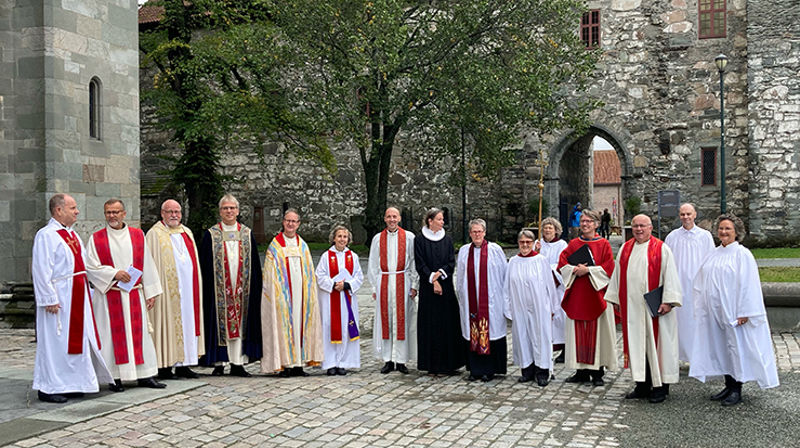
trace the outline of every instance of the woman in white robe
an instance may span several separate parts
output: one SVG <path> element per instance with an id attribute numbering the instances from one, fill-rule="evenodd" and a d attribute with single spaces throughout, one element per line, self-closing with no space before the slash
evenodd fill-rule
<path id="1" fill-rule="evenodd" d="M 542 222 L 541 227 L 542 227 L 540 240 L 536 241 L 534 250 L 544 256 L 549 263 L 557 281 L 556 292 L 560 302 L 564 295 L 565 290 L 561 273 L 557 269 L 561 252 L 567 247 L 568 243 L 559 237 L 563 231 L 560 222 L 556 219 L 552 217 L 547 217 Z M 566 319 L 566 315 L 563 309 L 559 305 L 554 312 L 552 323 L 552 337 L 553 351 L 561 350 L 561 352 L 555 360 L 556 363 L 564 363 L 565 359 L 565 353 L 564 346 L 566 339 L 565 331 Z"/>
<path id="2" fill-rule="evenodd" d="M 533 251 L 534 239 L 533 233 L 524 229 L 518 236 L 519 254 L 509 260 L 505 286 L 509 312 L 512 320 L 512 351 L 514 363 L 521 367 L 522 375 L 517 381 L 524 382 L 536 380 L 538 385 L 543 387 L 548 384 L 552 369 L 552 322 L 554 313 L 560 309 L 560 298 L 557 293 L 550 264 L 544 256 Z"/>
<path id="3" fill-rule="evenodd" d="M 754 381 L 762 388 L 771 388 L 779 385 L 771 335 L 763 299 L 757 265 L 750 251 L 738 243 L 744 236 L 744 225 L 739 218 L 731 214 L 718 217 L 716 227 L 721 244 L 706 259 L 695 278 L 693 290 L 695 305 L 695 340 L 693 346 L 689 375 L 703 382 L 709 376 L 725 375 L 725 389 L 710 397 L 724 406 L 732 406 L 741 402 L 741 387 L 743 382 Z"/>
<path id="4" fill-rule="evenodd" d="M 331 232 L 329 239 L 333 246 L 321 256 L 316 269 L 316 276 L 319 289 L 318 296 L 321 314 L 324 356 L 322 368 L 327 370 L 327 375 L 346 375 L 346 368 L 360 368 L 360 355 L 358 325 L 359 317 L 356 293 L 363 281 L 363 273 L 359 263 L 358 256 L 347 247 L 353 238 L 350 232 L 345 226 L 335 226 Z M 339 292 L 340 324 L 338 338 L 332 335 L 331 295 L 335 291 Z M 339 274 L 333 274 L 332 269 L 334 259 Z M 352 272 L 348 271 L 348 266 L 352 267 Z"/>

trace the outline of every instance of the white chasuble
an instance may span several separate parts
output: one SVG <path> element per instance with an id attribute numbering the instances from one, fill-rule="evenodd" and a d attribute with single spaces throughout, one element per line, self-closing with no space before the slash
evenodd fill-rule
<path id="1" fill-rule="evenodd" d="M 735 241 L 727 246 L 718 246 L 706 260 L 695 278 L 693 288 L 695 304 L 695 335 L 689 375 L 704 382 L 707 376 L 729 375 L 741 382 L 756 381 L 761 388 L 771 388 L 779 385 L 772 339 L 764 303 L 757 265 L 750 251 Z M 749 318 L 746 323 L 738 326 L 738 318 Z"/>
<path id="2" fill-rule="evenodd" d="M 376 356 L 385 362 L 405 363 L 416 358 L 417 338 L 417 328 L 416 321 L 418 298 L 410 298 L 410 289 L 419 289 L 419 276 L 415 268 L 414 255 L 414 234 L 405 230 L 405 241 L 399 241 L 399 231 L 386 233 L 386 255 L 387 271 L 383 272 L 381 268 L 381 248 L 380 244 L 381 234 L 376 234 L 371 242 L 368 265 L 367 277 L 374 290 L 375 310 L 375 316 L 373 322 L 373 343 Z M 405 334 L 402 340 L 398 339 L 397 316 L 397 301 L 398 249 L 399 244 L 405 245 L 404 275 L 403 296 L 405 324 Z M 387 298 L 387 307 L 385 317 L 389 332 L 389 339 L 383 339 L 382 335 L 383 315 L 382 302 L 380 298 L 381 289 L 386 280 Z"/>
<path id="3" fill-rule="evenodd" d="M 60 394 L 77 392 L 90 393 L 99 391 L 99 383 L 112 383 L 113 379 L 104 362 L 98 346 L 91 306 L 91 298 L 87 287 L 83 302 L 83 316 L 81 353 L 68 354 L 68 342 L 71 329 L 72 294 L 75 260 L 72 251 L 57 231 L 63 229 L 73 235 L 80 244 L 80 252 L 86 261 L 86 253 L 78 235 L 70 228 L 66 228 L 51 218 L 47 225 L 38 231 L 34 239 L 32 259 L 32 275 L 37 309 L 36 314 L 37 343 L 34 368 L 33 389 L 49 394 Z M 47 312 L 45 306 L 60 305 L 58 313 Z"/>
<path id="4" fill-rule="evenodd" d="M 695 326 L 694 317 L 694 306 L 692 298 L 693 281 L 704 260 L 714 249 L 714 242 L 711 233 L 695 225 L 688 231 L 683 226 L 670 232 L 664 241 L 670 248 L 674 255 L 680 281 L 683 298 L 682 306 L 675 310 L 677 319 L 679 338 L 679 359 L 683 361 L 690 361 Z"/>
<path id="5" fill-rule="evenodd" d="M 126 271 L 133 263 L 133 248 L 128 225 L 118 230 L 106 226 L 109 250 L 115 266 L 106 266 L 101 263 L 94 238 L 90 238 L 87 247 L 87 275 L 95 288 L 93 298 L 95 315 L 102 345 L 101 353 L 114 378 L 129 381 L 151 377 L 157 374 L 157 362 L 155 349 L 152 339 L 152 326 L 148 322 L 146 300 L 162 294 L 162 290 L 155 264 L 145 242 L 143 249 L 143 273 L 141 279 L 141 285 L 138 289 L 139 310 L 141 310 L 141 348 L 144 362 L 136 366 L 134 356 L 135 351 L 133 332 L 133 324 L 130 294 L 116 287 L 117 283 L 114 277 L 119 270 Z M 113 288 L 119 290 L 124 325 L 125 341 L 128 358 L 128 363 L 117 364 L 112 336 L 110 312 L 107 294 Z"/>

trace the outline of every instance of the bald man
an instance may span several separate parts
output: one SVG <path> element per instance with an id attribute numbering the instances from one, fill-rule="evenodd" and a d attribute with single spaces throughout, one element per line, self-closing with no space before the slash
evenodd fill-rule
<path id="1" fill-rule="evenodd" d="M 625 364 L 630 367 L 636 386 L 634 390 L 626 395 L 626 399 L 647 398 L 652 403 L 660 403 L 666 400 L 669 390 L 669 384 L 677 383 L 679 378 L 678 341 L 676 314 L 672 309 L 682 303 L 681 286 L 671 249 L 660 240 L 652 236 L 652 221 L 647 215 L 637 215 L 632 220 L 633 238 L 627 241 L 619 251 L 615 267 L 604 298 L 620 310 Z M 656 316 L 651 318 L 644 294 L 663 286 L 663 292 Z"/>
<path id="2" fill-rule="evenodd" d="M 679 210 L 679 215 L 682 226 L 670 232 L 664 241 L 674 254 L 683 293 L 683 299 L 682 306 L 676 310 L 679 336 L 679 359 L 689 362 L 694 338 L 694 304 L 692 297 L 693 281 L 702 264 L 703 260 L 715 249 L 713 238 L 710 232 L 697 226 L 695 222 L 697 215 L 695 208 L 691 203 L 684 203 Z"/>
<path id="3" fill-rule="evenodd" d="M 180 203 L 170 198 L 162 204 L 161 211 L 162 220 L 158 222 L 147 232 L 146 241 L 158 271 L 163 293 L 156 298 L 155 305 L 148 312 L 148 318 L 153 324 L 154 329 L 153 338 L 156 349 L 159 379 L 170 379 L 175 377 L 188 378 L 198 378 L 197 374 L 188 367 L 197 365 L 199 357 L 205 353 L 204 345 L 201 278 L 197 248 L 191 230 L 181 224 L 182 215 Z"/>

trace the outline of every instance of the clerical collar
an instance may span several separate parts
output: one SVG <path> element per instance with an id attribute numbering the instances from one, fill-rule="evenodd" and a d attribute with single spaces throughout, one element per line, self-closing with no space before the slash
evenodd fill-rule
<path id="1" fill-rule="evenodd" d="M 66 230 L 68 231 L 72 231 L 72 226 L 66 226 L 61 223 L 53 217 L 52 216 L 50 221 L 54 223 L 61 228 Z"/>
<path id="2" fill-rule="evenodd" d="M 225 222 L 220 222 L 221 225 L 223 230 L 229 230 L 227 231 L 233 230 L 237 230 L 238 228 L 238 223 L 235 222 L 233 225 L 227 225 L 223 223 Z"/>
<path id="3" fill-rule="evenodd" d="M 422 227 L 422 233 L 424 237 L 432 241 L 438 241 L 443 239 L 445 235 L 445 231 L 443 228 L 438 231 L 434 232 L 435 231 L 430 230 L 428 226 Z"/>
<path id="4" fill-rule="evenodd" d="M 109 231 L 114 232 L 122 232 L 124 229 L 125 231 L 127 226 L 124 222 L 122 227 L 118 229 L 114 229 L 114 228 L 107 224 L 107 227 Z"/>
<path id="5" fill-rule="evenodd" d="M 343 250 L 339 251 L 338 248 L 337 250 L 335 245 L 332 245 L 329 249 L 329 251 L 332 251 L 338 253 L 344 253 L 350 250 L 346 245 Z"/>

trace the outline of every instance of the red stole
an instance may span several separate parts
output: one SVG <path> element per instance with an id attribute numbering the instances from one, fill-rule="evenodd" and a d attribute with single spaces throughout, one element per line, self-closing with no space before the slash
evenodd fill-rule
<path id="1" fill-rule="evenodd" d="M 106 294 L 108 306 L 112 340 L 116 365 L 129 363 L 125 330 L 125 321 L 122 308 L 121 291 L 117 289 L 111 289 Z M 129 292 L 131 327 L 133 342 L 135 366 L 144 363 L 142 347 L 143 330 L 142 332 L 143 321 L 139 288 L 134 288 Z M 107 229 L 105 228 L 93 234 L 93 239 L 101 265 L 115 267 L 110 249 Z M 144 234 L 140 229 L 128 227 L 131 240 L 133 260 L 133 267 L 143 272 L 144 250 Z M 141 285 L 141 277 L 135 285 Z"/>
<path id="2" fill-rule="evenodd" d="M 488 241 L 484 240 L 480 248 L 479 271 L 480 281 L 479 290 L 476 296 L 475 286 L 474 245 L 470 244 L 467 265 L 467 283 L 469 303 L 470 345 L 470 350 L 481 355 L 490 355 L 489 322 L 488 279 Z"/>
<path id="3" fill-rule="evenodd" d="M 396 318 L 397 340 L 405 340 L 405 273 L 406 245 L 405 230 L 398 227 L 397 234 L 397 262 L 395 270 L 395 283 L 396 293 L 395 297 L 396 309 Z M 381 337 L 385 340 L 389 340 L 388 293 L 388 286 L 389 274 L 387 254 L 387 245 L 388 231 L 385 229 L 381 232 L 379 245 L 380 255 L 381 282 L 380 295 L 381 317 Z"/>
<path id="4" fill-rule="evenodd" d="M 235 292 L 232 285 L 226 241 L 223 240 L 223 259 L 225 286 L 226 315 L 228 334 L 228 339 L 240 338 L 240 331 L 242 320 L 242 275 L 243 259 L 242 242 L 240 237 L 238 244 L 238 270 L 236 278 L 236 283 L 237 287 Z M 237 230 L 241 232 L 241 223 L 237 223 Z M 219 227 L 223 234 L 225 231 L 220 222 Z"/>
<path id="5" fill-rule="evenodd" d="M 186 232 L 182 232 L 181 234 L 188 252 L 192 261 L 193 271 L 193 297 L 195 332 L 195 336 L 200 336 L 200 295 L 199 272 L 199 267 L 196 256 L 194 243 Z"/>
<path id="6" fill-rule="evenodd" d="M 627 303 L 628 299 L 627 290 L 627 271 L 629 259 L 636 241 L 630 238 L 624 245 L 621 252 L 620 257 L 619 294 L 619 301 L 621 314 L 623 335 L 624 363 L 624 367 L 627 368 L 629 364 L 629 354 L 627 320 Z M 661 267 L 662 241 L 657 238 L 651 236 L 649 241 L 647 250 L 648 280 L 648 291 L 655 289 L 659 286 Z M 653 317 L 652 322 L 653 330 L 656 347 L 658 346 L 658 317 Z"/>
<path id="7" fill-rule="evenodd" d="M 607 304 L 603 298 L 605 290 L 595 290 L 588 275 L 574 279 L 571 285 L 565 292 L 562 302 L 562 307 L 568 317 L 574 321 L 576 353 L 577 362 L 585 364 L 594 364 L 597 339 L 597 320 L 605 311 Z M 609 243 L 595 234 L 595 240 L 586 240 L 579 238 L 573 239 L 560 255 L 558 269 L 567 264 L 567 258 L 584 244 L 588 244 L 597 265 L 602 267 L 609 276 L 613 272 L 614 262 Z"/>
<path id="8" fill-rule="evenodd" d="M 330 339 L 332 343 L 342 343 L 341 313 L 341 296 L 342 292 L 333 289 L 330 294 L 330 310 L 331 322 Z M 331 278 L 337 277 L 339 271 L 337 255 L 335 251 L 329 249 L 328 254 L 329 274 Z M 354 265 L 352 253 L 349 249 L 345 253 L 345 269 L 352 275 L 354 271 Z M 346 298 L 348 298 L 346 293 Z"/>
<path id="9" fill-rule="evenodd" d="M 70 326 L 68 338 L 68 354 L 81 354 L 83 342 L 84 310 L 84 302 L 87 292 L 87 282 L 85 272 L 85 267 L 83 259 L 79 240 L 75 234 L 64 229 L 60 229 L 56 231 L 66 243 L 73 255 L 74 259 L 74 265 L 71 289 L 70 320 Z M 92 313 L 92 322 L 94 327 L 96 339 L 99 349 L 101 345 L 94 318 L 93 308 L 90 300 L 90 309 Z"/>
<path id="10" fill-rule="evenodd" d="M 290 265 L 288 256 L 284 256 L 286 273 L 286 281 L 288 282 L 289 300 L 288 302 L 291 306 L 292 300 L 291 294 L 293 294 Z M 301 345 L 303 344 L 304 326 L 305 306 L 305 297 L 302 297 L 301 301 L 303 309 L 301 309 L 300 330 L 300 335 Z M 283 232 L 279 232 L 276 236 L 275 239 L 282 248 L 286 248 L 286 241 Z M 294 235 L 299 249 L 299 235 Z M 304 294 L 304 289 L 301 284 L 301 295 Z M 303 270 L 301 266 L 301 278 L 303 274 Z M 289 317 L 291 321 L 291 312 Z"/>

